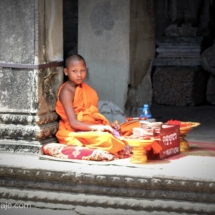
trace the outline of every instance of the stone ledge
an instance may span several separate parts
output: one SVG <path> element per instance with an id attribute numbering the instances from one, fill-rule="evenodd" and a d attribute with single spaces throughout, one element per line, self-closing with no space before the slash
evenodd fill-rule
<path id="1" fill-rule="evenodd" d="M 154 164 L 149 166 L 145 165 L 127 166 L 106 164 L 82 162 L 68 162 L 48 160 L 40 160 L 38 156 L 22 155 L 2 153 L 0 159 L 0 192 L 1 198 L 12 200 L 30 201 L 35 204 L 46 202 L 46 208 L 51 208 L 50 204 L 62 205 L 65 208 L 72 205 L 78 207 L 107 208 L 124 210 L 128 210 L 151 213 L 155 211 L 165 212 L 179 214 L 183 213 L 192 214 L 202 214 L 206 215 L 215 213 L 215 181 L 213 169 L 214 169 L 214 158 L 193 156 L 184 157 L 178 160 L 158 166 Z"/>
<path id="2" fill-rule="evenodd" d="M 53 122 L 43 125 L 39 126 L 29 125 L 22 125 L 4 124 L 0 124 L 0 134 L 1 138 L 10 139 L 16 139 L 17 137 L 22 140 L 29 140 L 34 141 L 43 139 L 55 136 L 56 133 L 58 129 L 58 122 Z"/>
<path id="3" fill-rule="evenodd" d="M 39 115 L 20 114 L 16 114 L 10 113 L 12 114 L 6 114 L 0 113 L 0 123 L 5 124 L 12 124 L 29 125 L 40 125 L 50 123 L 56 121 L 58 118 L 58 116 L 56 112 L 52 112 L 42 115 L 37 116 Z"/>
<path id="4" fill-rule="evenodd" d="M 39 190 L 45 190 L 49 192 L 63 192 L 82 193 L 94 195 L 116 196 L 121 198 L 122 196 L 131 197 L 146 199 L 146 198 L 151 200 L 155 199 L 160 199 L 167 200 L 172 199 L 180 201 L 182 200 L 192 202 L 190 201 L 198 202 L 202 202 L 215 203 L 215 194 L 210 193 L 185 191 L 169 190 L 156 188 L 152 189 L 150 187 L 146 188 L 136 188 L 128 187 L 120 185 L 124 187 L 115 186 L 95 185 L 83 183 L 77 183 L 72 184 L 67 182 L 63 179 L 59 183 L 54 182 L 50 182 L 26 180 L 16 180 L 10 179 L 9 181 L 6 179 L 0 179 L 0 187 L 4 187 L 17 188 Z M 99 185 L 99 181 L 94 181 L 97 182 Z"/>
<path id="5" fill-rule="evenodd" d="M 22 140 L 14 140 L 0 139 L 0 153 L 9 153 L 14 154 L 12 153 L 18 154 L 22 154 L 29 155 L 27 154 L 34 155 L 40 155 L 42 154 L 42 150 L 41 148 L 43 144 L 53 142 L 57 142 L 56 138 L 51 138 L 48 138 L 41 141 L 32 141 L 30 142 Z"/>
<path id="6" fill-rule="evenodd" d="M 204 192 L 208 194 L 212 194 L 211 197 L 214 197 L 210 200 L 215 202 L 215 181 L 194 180 L 168 177 L 166 176 L 151 176 L 147 175 L 143 177 L 131 176 L 128 174 L 117 176 L 110 173 L 106 175 L 99 173 L 90 173 L 71 171 L 61 171 L 56 169 L 55 171 L 48 169 L 34 169 L 13 167 L 0 165 L 0 177 L 8 178 L 16 180 L 16 183 L 26 187 L 37 188 L 38 183 L 37 185 L 36 181 L 38 181 L 42 184 L 47 188 L 52 190 L 65 189 L 74 189 L 74 187 L 70 187 L 71 185 L 76 186 L 79 184 L 86 186 L 90 185 L 95 186 L 94 192 L 104 192 L 100 188 L 102 185 L 105 193 L 111 187 L 117 187 L 120 189 L 126 187 L 138 193 L 138 189 L 154 190 L 159 189 L 158 193 L 168 191 L 194 192 L 198 196 L 199 191 L 201 194 Z M 57 185 L 53 187 L 50 183 L 47 183 L 47 180 L 52 183 Z M 4 182 L 0 181 L 0 184 L 9 183 L 11 182 Z M 62 181 L 67 184 L 60 185 Z M 23 183 L 25 182 L 21 180 L 26 180 L 29 182 Z M 184 197 L 188 199 L 188 197 Z"/>
<path id="7" fill-rule="evenodd" d="M 110 209 L 133 210 L 137 212 L 150 212 L 155 211 L 166 212 L 170 213 L 171 212 L 180 213 L 180 214 L 184 212 L 190 214 L 194 213 L 197 214 L 214 214 L 215 210 L 215 204 L 208 204 L 192 202 L 179 201 L 158 199 L 142 199 L 125 197 L 103 196 L 99 196 L 88 194 L 81 193 L 61 192 L 39 191 L 35 192 L 35 190 L 12 189 L 10 188 L 0 188 L 0 192 L 1 196 L 5 199 L 15 200 L 30 201 L 35 204 L 46 202 L 46 207 L 44 204 L 43 207 L 48 208 L 52 208 L 53 206 L 49 206 L 49 204 L 57 204 L 55 209 L 62 209 L 59 204 L 65 205 L 64 208 L 69 205 L 81 206 L 88 207 L 100 207 Z"/>
<path id="8" fill-rule="evenodd" d="M 20 188 L 30 190 L 44 190 L 48 192 L 66 192 L 90 194 L 94 195 L 117 196 L 121 198 L 122 196 L 146 199 L 157 199 L 194 202 L 215 203 L 215 185 L 214 181 L 210 181 L 183 179 L 164 176 L 151 176 L 147 170 L 146 176 L 134 176 L 127 174 L 118 176 L 110 173 L 106 175 L 99 173 L 100 166 L 98 169 L 98 173 L 92 173 L 90 174 L 83 171 L 72 170 L 68 171 L 60 171 L 57 169 L 54 171 L 47 168 L 43 169 L 33 168 L 19 168 L 8 166 L 0 166 L 0 187 Z M 102 166 L 108 171 L 111 168 Z"/>

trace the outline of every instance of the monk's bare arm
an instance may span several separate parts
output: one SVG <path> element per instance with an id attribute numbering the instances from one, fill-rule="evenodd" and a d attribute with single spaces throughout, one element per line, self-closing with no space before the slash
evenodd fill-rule
<path id="1" fill-rule="evenodd" d="M 111 127 L 110 126 L 98 125 L 93 125 L 82 122 L 78 120 L 77 121 L 76 115 L 74 111 L 73 104 L 74 96 L 74 92 L 71 92 L 73 91 L 69 89 L 64 87 L 61 91 L 60 96 L 60 100 L 63 106 L 69 122 L 71 127 L 76 130 L 84 131 L 97 130 L 104 131 L 106 130 L 112 133 L 113 132 Z"/>

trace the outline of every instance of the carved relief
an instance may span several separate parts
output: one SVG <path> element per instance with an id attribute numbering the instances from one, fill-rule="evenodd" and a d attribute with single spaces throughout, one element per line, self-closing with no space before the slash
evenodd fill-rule
<path id="1" fill-rule="evenodd" d="M 39 201 L 48 203 L 53 201 L 57 203 L 83 205 L 90 205 L 98 207 L 104 207 L 121 208 L 139 210 L 153 210 L 172 211 L 181 213 L 184 212 L 189 213 L 214 214 L 215 210 L 215 182 L 186 180 L 162 178 L 143 178 L 123 176 L 87 174 L 78 172 L 59 172 L 43 169 L 29 169 L 0 167 L 0 195 L 4 195 L 4 198 L 9 199 L 15 199 L 33 201 Z M 61 197 L 59 200 L 59 190 L 61 193 Z M 90 194 L 90 197 L 81 194 Z M 78 197 L 79 193 L 82 196 Z M 186 185 L 188 189 L 184 187 Z"/>
<path id="2" fill-rule="evenodd" d="M 57 103 L 56 102 L 56 93 L 57 89 L 56 84 L 59 85 L 57 82 L 58 82 L 58 71 L 52 71 L 54 70 L 52 67 L 52 70 L 48 69 L 47 68 L 47 72 L 43 71 L 42 73 L 39 73 L 40 76 L 44 74 L 44 73 L 47 74 L 43 77 L 41 77 L 42 83 L 42 94 L 46 101 L 49 105 Z"/>
<path id="3" fill-rule="evenodd" d="M 36 125 L 36 124 L 40 125 L 56 121 L 58 119 L 58 115 L 54 112 L 52 112 L 50 113 L 38 116 L 30 115 L 11 114 L 0 114 L 0 123 L 9 124 L 13 124 L 30 125 Z"/>
<path id="4" fill-rule="evenodd" d="M 47 138 L 55 135 L 57 131 L 58 127 L 58 123 L 57 122 L 53 122 L 45 125 L 40 126 L 36 126 L 28 125 L 30 126 L 22 125 L 15 125 L 7 124 L 1 125 L 0 123 L 0 138 L 3 139 L 3 138 L 8 139 L 13 139 L 32 140 L 38 140 Z"/>
<path id="5" fill-rule="evenodd" d="M 4 139 L 34 141 L 40 141 L 55 136 L 58 126 L 57 120 L 58 116 L 55 111 L 56 93 L 61 84 L 62 72 L 61 66 L 56 68 L 48 68 L 39 70 L 2 68 L 0 72 L 0 76 L 5 78 L 0 80 L 0 104 L 1 108 L 0 119 L 0 139 Z M 4 151 L 15 151 L 16 146 L 13 148 L 10 143 L 10 146 L 1 149 Z M 23 153 L 25 151 L 20 149 Z"/>
<path id="6" fill-rule="evenodd" d="M 66 204 L 64 205 L 71 204 L 98 207 L 103 207 L 120 208 L 127 209 L 151 211 L 153 210 L 157 211 L 176 212 L 180 213 L 180 214 L 184 212 L 188 213 L 207 214 L 214 214 L 215 210 L 215 207 L 213 203 L 196 202 L 192 201 L 194 199 L 190 196 L 198 196 L 199 199 L 201 199 L 201 193 L 191 193 L 186 196 L 186 201 L 182 200 L 181 196 L 176 192 L 173 196 L 177 198 L 170 198 L 169 192 L 154 191 L 145 191 L 149 193 L 153 192 L 153 199 L 147 198 L 124 198 L 124 195 L 120 196 L 121 190 L 117 188 L 110 188 L 116 192 L 103 193 L 99 197 L 91 192 L 94 189 L 84 185 L 79 187 L 85 189 L 79 189 L 74 192 L 75 186 L 68 187 L 70 186 L 63 184 L 55 184 L 50 182 L 42 183 L 44 182 L 22 181 L 17 181 L 2 179 L 4 180 L 0 180 L 0 185 L 5 187 L 10 185 L 11 189 L 3 188 L 0 189 L 0 194 L 6 199 L 10 201 L 10 199 L 18 200 L 31 201 L 31 203 L 36 202 L 46 202 L 48 208 L 51 202 Z M 87 193 L 87 188 L 90 190 L 90 199 L 88 195 L 83 195 L 83 192 Z M 101 189 L 98 187 L 95 189 L 101 194 Z M 61 191 L 61 196 L 59 199 L 59 194 L 56 188 Z M 161 193 L 162 198 L 158 198 L 157 193 Z M 51 188 L 55 188 L 56 191 L 49 192 Z M 113 196 L 118 190 L 118 196 Z M 203 199 L 210 196 L 205 194 Z M 169 198 L 172 201 L 165 201 Z M 130 189 L 129 187 L 127 193 L 129 193 Z M 22 187 L 21 191 L 18 187 Z M 181 197 L 178 200 L 177 197 Z M 37 192 L 34 190 L 37 189 Z"/>
<path id="7" fill-rule="evenodd" d="M 54 67 L 50 68 L 39 70 L 38 75 L 38 108 L 37 108 L 39 113 L 43 114 L 47 113 L 51 111 L 51 112 L 55 111 L 55 106 L 56 102 L 57 94 L 59 88 L 62 83 L 62 78 L 63 74 L 62 69 L 61 67 L 57 67 L 53 68 Z"/>
<path id="8" fill-rule="evenodd" d="M 52 191 L 58 191 L 58 190 L 62 191 L 78 193 L 87 193 L 103 195 L 123 196 L 132 197 L 138 197 L 164 199 L 186 200 L 190 201 L 207 202 L 215 202 L 215 195 L 210 193 L 190 192 L 183 191 L 161 190 L 152 190 L 148 189 L 148 190 L 135 189 L 130 187 L 126 189 L 123 187 L 110 187 L 91 185 L 81 185 L 75 184 L 71 185 L 63 183 L 50 182 L 42 181 L 35 181 L 15 180 L 0 179 L 0 186 L 11 187 L 21 187 L 27 189 L 40 189 Z M 48 178 L 46 180 L 53 178 L 49 171 L 47 174 Z M 18 171 L 10 172 L 14 175 Z M 26 172 L 25 177 L 30 173 Z"/>
<path id="9" fill-rule="evenodd" d="M 149 178 L 124 177 L 99 175 L 81 173 L 81 181 L 80 178 L 80 173 L 66 172 L 61 172 L 41 170 L 35 170 L 15 168 L 11 168 L 1 167 L 0 172 L 0 178 L 4 177 L 17 178 L 23 179 L 23 178 L 34 181 L 38 180 L 42 182 L 52 181 L 56 185 L 57 189 L 59 188 L 57 184 L 63 181 L 64 185 L 69 187 L 72 191 L 74 187 L 75 190 L 84 189 L 82 190 L 92 189 L 87 187 L 89 186 L 95 186 L 92 188 L 95 192 L 103 192 L 102 190 L 110 192 L 115 192 L 115 188 L 121 192 L 125 192 L 128 194 L 131 190 L 131 195 L 146 196 L 151 197 L 155 196 L 159 197 L 169 196 L 173 196 L 175 192 L 177 196 L 186 198 L 190 198 L 195 199 L 197 195 L 197 200 L 201 200 L 201 195 L 205 194 L 210 196 L 210 200 L 208 199 L 207 201 L 215 201 L 215 181 L 192 181 L 187 180 L 187 181 L 176 179 Z M 124 187 L 128 187 L 127 181 L 133 182 L 129 184 L 129 189 L 125 190 Z M 49 189 L 54 189 L 52 185 Z M 145 181 L 145 185 L 141 184 Z M 192 197 L 193 193 L 196 195 Z M 186 187 L 184 186 L 186 181 Z M 80 184 L 82 188 L 79 188 Z M 86 184 L 86 187 L 82 186 Z"/>
<path id="10" fill-rule="evenodd" d="M 16 153 L 14 152 L 18 153 L 33 154 L 41 154 L 41 150 L 40 146 L 25 145 L 21 145 L 15 144 L 17 145 L 0 144 L 0 152 L 7 152 Z"/>

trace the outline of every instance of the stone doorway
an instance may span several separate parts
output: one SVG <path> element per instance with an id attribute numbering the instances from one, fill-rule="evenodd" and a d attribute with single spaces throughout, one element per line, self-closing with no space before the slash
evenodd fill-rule
<path id="1" fill-rule="evenodd" d="M 78 0 L 63 0 L 63 33 L 64 51 L 64 59 L 69 55 L 72 53 L 76 53 L 77 52 L 78 38 Z"/>

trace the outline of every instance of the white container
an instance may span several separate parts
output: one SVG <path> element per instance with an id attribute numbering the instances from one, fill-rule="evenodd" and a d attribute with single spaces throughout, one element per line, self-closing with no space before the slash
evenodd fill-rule
<path id="1" fill-rule="evenodd" d="M 154 134 L 154 129 L 146 129 L 138 127 L 134 127 L 136 128 L 133 128 L 133 135 L 138 138 L 140 137 L 149 136 L 154 136 L 155 132 Z"/>
<path id="2" fill-rule="evenodd" d="M 144 120 L 143 120 L 141 121 L 140 122 L 140 127 L 144 129 L 154 129 L 161 128 L 161 127 L 163 123 L 161 122 L 152 122 Z"/>

